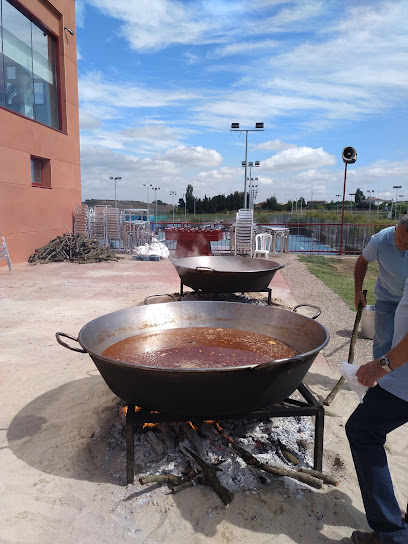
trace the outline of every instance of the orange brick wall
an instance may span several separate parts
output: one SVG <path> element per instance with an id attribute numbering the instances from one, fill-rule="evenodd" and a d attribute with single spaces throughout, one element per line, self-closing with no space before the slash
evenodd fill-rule
<path id="1" fill-rule="evenodd" d="M 60 234 L 72 229 L 75 206 L 81 202 L 81 187 L 78 101 L 76 39 L 63 29 L 65 25 L 75 31 L 75 0 L 20 0 L 20 4 L 29 10 L 39 20 L 59 37 L 60 90 L 61 94 L 62 130 L 55 130 L 0 107 L 0 235 L 5 237 L 12 263 L 24 262 L 35 249 L 44 245 Z M 50 159 L 51 171 L 51 188 L 33 187 L 31 180 L 31 166 L 30 159 L 32 155 Z M 5 259 L 0 259 L 0 266 L 7 266 Z"/>

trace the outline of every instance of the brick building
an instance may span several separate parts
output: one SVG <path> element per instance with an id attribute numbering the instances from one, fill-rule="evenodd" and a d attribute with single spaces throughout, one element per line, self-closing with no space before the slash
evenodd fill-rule
<path id="1" fill-rule="evenodd" d="M 79 135 L 77 60 L 75 30 L 75 0 L 0 0 L 0 235 L 5 237 L 12 263 L 25 262 L 32 252 L 72 227 L 74 207 L 81 202 L 80 152 Z M 7 264 L 0 261 L 0 266 Z"/>

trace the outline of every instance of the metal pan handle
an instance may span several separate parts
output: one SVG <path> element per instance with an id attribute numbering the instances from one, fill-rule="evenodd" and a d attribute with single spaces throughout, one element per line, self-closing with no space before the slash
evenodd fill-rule
<path id="1" fill-rule="evenodd" d="M 315 319 L 321 315 L 321 310 L 318 306 L 310 304 L 300 304 L 298 305 L 297 305 L 290 310 L 292 312 L 296 312 L 297 308 L 302 307 L 310 307 L 315 309 L 319 312 L 317 314 L 312 317 L 311 318 L 311 319 Z"/>
<path id="2" fill-rule="evenodd" d="M 155 294 L 146 296 L 144 300 L 144 304 L 147 305 L 150 298 L 157 297 L 161 297 L 165 296 L 170 297 L 176 301 L 177 301 L 177 298 L 173 295 L 168 293 L 165 293 L 161 294 Z"/>
<path id="3" fill-rule="evenodd" d="M 211 268 L 212 267 L 210 267 L 200 266 L 196 267 L 197 272 L 198 271 L 211 272 L 215 272 L 215 269 Z"/>
<path id="4" fill-rule="evenodd" d="M 68 344 L 61 340 L 61 336 L 68 338 L 77 342 L 78 342 L 78 338 L 72 336 L 62 332 L 56 332 L 55 337 L 56 335 L 57 342 L 64 347 L 73 351 L 79 352 L 82 353 L 87 353 L 85 349 L 79 348 L 75 348 L 68 345 Z"/>

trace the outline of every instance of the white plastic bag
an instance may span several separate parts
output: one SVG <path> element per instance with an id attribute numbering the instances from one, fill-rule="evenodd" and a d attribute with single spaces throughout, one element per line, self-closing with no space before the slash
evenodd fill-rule
<path id="1" fill-rule="evenodd" d="M 144 244 L 146 245 L 136 247 L 135 250 L 135 254 L 138 255 L 148 255 L 149 253 L 149 246 L 148 244 Z"/>
<path id="2" fill-rule="evenodd" d="M 343 366 L 341 372 L 340 372 L 344 377 L 351 389 L 356 392 L 359 398 L 361 405 L 364 396 L 368 388 L 357 381 L 356 373 L 359 367 L 355 365 L 350 364 L 343 360 Z"/>

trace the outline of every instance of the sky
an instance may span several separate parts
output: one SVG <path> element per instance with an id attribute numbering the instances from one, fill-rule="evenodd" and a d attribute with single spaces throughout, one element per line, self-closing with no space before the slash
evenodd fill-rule
<path id="1" fill-rule="evenodd" d="M 408 91 L 408 1 L 340 0 L 76 0 L 76 33 L 78 56 L 82 197 L 114 199 L 115 183 L 109 177 L 122 177 L 116 183 L 116 199 L 171 202 L 183 197 L 188 185 L 192 185 L 194 197 L 201 198 L 244 191 L 246 142 L 248 162 L 260 161 L 260 167 L 247 169 L 247 177 L 258 178 L 251 183 L 258 186 L 257 203 L 274 196 L 282 203 L 295 199 L 336 201 L 343 192 L 346 172 L 346 201 L 359 188 L 367 196 L 389 199 L 408 200 L 408 162 L 407 129 Z M 357 151 L 357 161 L 346 168 L 342 158 L 343 149 L 350 146 Z M 232 122 L 238 122 L 243 132 L 230 131 Z M 264 131 L 254 131 L 256 122 L 264 122 Z"/>

